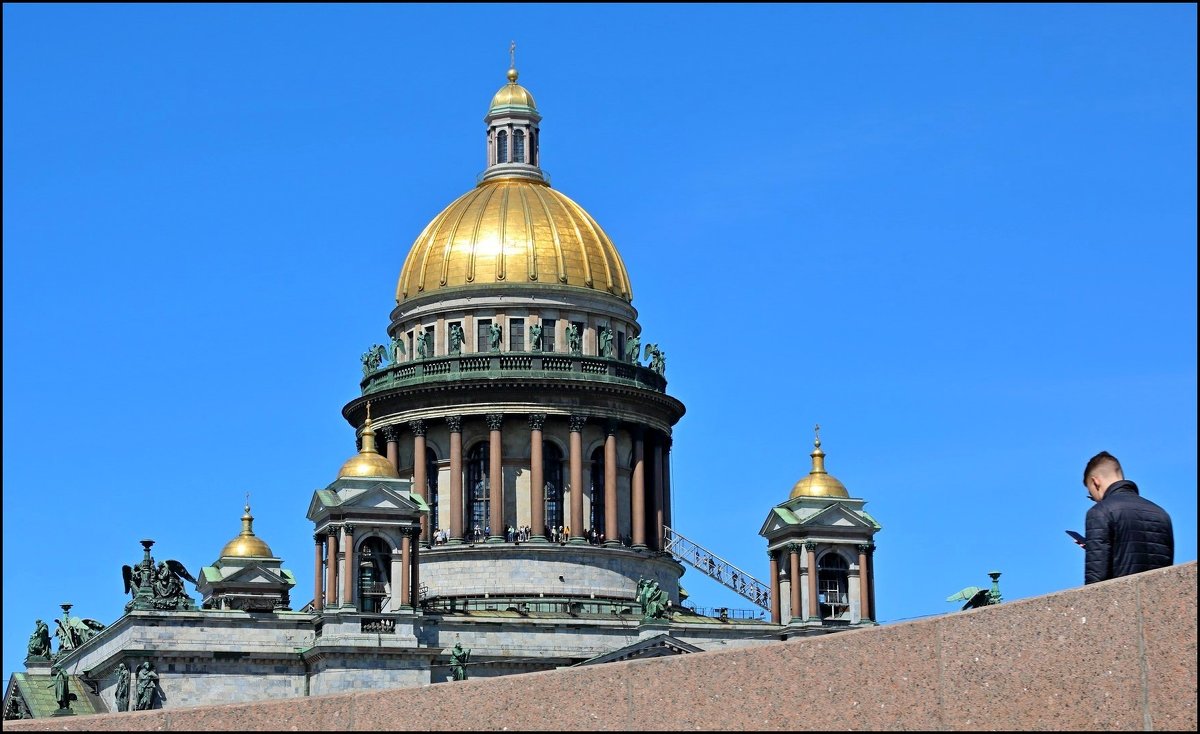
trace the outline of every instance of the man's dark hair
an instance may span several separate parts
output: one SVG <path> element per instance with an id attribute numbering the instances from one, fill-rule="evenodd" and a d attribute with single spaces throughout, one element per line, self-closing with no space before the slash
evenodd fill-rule
<path id="1" fill-rule="evenodd" d="M 1083 475 L 1083 483 L 1087 485 L 1087 479 L 1094 471 L 1103 466 L 1113 471 L 1119 476 L 1123 477 L 1123 471 L 1119 462 L 1115 457 L 1106 451 L 1102 451 L 1090 459 L 1085 468 Z"/>

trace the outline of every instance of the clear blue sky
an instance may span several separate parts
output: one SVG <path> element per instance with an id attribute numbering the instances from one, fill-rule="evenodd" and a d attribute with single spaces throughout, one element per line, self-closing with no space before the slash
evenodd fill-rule
<path id="1" fill-rule="evenodd" d="M 884 526 L 877 538 L 877 612 L 885 622 L 955 610 L 944 598 L 998 568 L 1009 601 L 1080 585 L 1083 554 L 1062 531 L 1081 528 L 1088 505 L 1079 475 L 1087 458 L 1104 448 L 1118 456 L 1145 494 L 1173 514 L 1179 563 L 1197 558 L 1196 17 L 1195 5 L 795 6 L 4 5 L 3 12 L 3 675 L 19 670 L 35 617 L 53 621 L 65 600 L 81 615 L 113 623 L 124 606 L 120 566 L 140 558 L 140 538 L 156 538 L 155 555 L 202 567 L 238 532 L 244 492 L 251 491 L 257 531 L 298 576 L 297 605 L 310 598 L 312 542 L 305 507 L 355 449 L 339 408 L 358 394 L 359 354 L 383 338 L 403 258 L 424 224 L 473 184 L 484 163 L 484 111 L 504 79 L 510 39 L 518 40 L 518 65 L 543 114 L 543 162 L 555 184 L 604 225 L 626 260 L 646 337 L 666 350 L 669 388 L 689 409 L 676 429 L 673 474 L 677 528 L 762 579 L 768 566 L 759 526 L 809 468 L 813 424 L 820 422 L 828 467 Z M 689 570 L 682 582 L 699 605 L 749 607 Z"/>

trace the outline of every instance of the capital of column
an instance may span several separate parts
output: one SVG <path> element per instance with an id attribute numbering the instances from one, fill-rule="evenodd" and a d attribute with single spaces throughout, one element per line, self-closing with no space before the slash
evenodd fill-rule
<path id="1" fill-rule="evenodd" d="M 857 544 L 856 549 L 860 555 L 864 555 L 868 554 L 871 548 L 870 544 Z"/>
<path id="2" fill-rule="evenodd" d="M 387 442 L 393 442 L 398 440 L 399 436 L 399 431 L 397 427 L 393 425 L 388 425 L 381 427 L 380 432 L 386 443 Z"/>
<path id="3" fill-rule="evenodd" d="M 314 533 L 313 538 L 316 545 L 322 545 L 325 535 L 321 533 Z"/>
<path id="4" fill-rule="evenodd" d="M 419 419 L 410 421 L 408 423 L 409 430 L 416 436 L 422 436 L 426 435 L 427 426 L 424 420 Z"/>
<path id="5" fill-rule="evenodd" d="M 811 541 L 807 541 L 803 543 L 804 548 L 809 552 L 815 552 L 817 547 L 816 543 Z"/>
<path id="6" fill-rule="evenodd" d="M 547 416 L 543 413 L 536 413 L 528 415 L 529 425 L 531 430 L 542 430 Z"/>
<path id="7" fill-rule="evenodd" d="M 347 523 L 343 527 L 347 536 L 352 536 L 355 531 L 355 525 Z"/>
<path id="8" fill-rule="evenodd" d="M 326 527 L 325 534 L 330 538 L 336 539 L 340 526 L 335 524 L 331 524 Z"/>
<path id="9" fill-rule="evenodd" d="M 570 432 L 581 432 L 587 421 L 587 416 L 573 415 L 569 419 L 569 428 Z"/>
<path id="10" fill-rule="evenodd" d="M 617 433 L 620 423 L 619 419 L 610 418 L 605 421 L 605 431 L 606 435 L 614 435 Z"/>
<path id="11" fill-rule="evenodd" d="M 495 431 L 500 431 L 503 423 L 504 415 L 501 413 L 492 413 L 486 415 L 485 419 L 490 430 Z"/>
<path id="12" fill-rule="evenodd" d="M 463 417 L 461 416 L 448 416 L 446 419 L 450 433 L 461 433 Z"/>
<path id="13" fill-rule="evenodd" d="M 796 543 L 790 543 L 786 545 L 786 549 L 789 554 L 796 554 L 801 552 L 801 545 Z"/>

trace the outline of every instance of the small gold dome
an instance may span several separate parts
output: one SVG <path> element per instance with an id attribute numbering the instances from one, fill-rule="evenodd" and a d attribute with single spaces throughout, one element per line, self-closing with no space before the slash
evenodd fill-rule
<path id="1" fill-rule="evenodd" d="M 507 107 L 521 107 L 536 112 L 536 104 L 532 95 L 527 89 L 516 83 L 518 76 L 516 68 L 510 68 L 507 73 L 508 84 L 502 87 L 494 96 L 489 107 L 489 114 Z"/>
<path id="2" fill-rule="evenodd" d="M 841 482 L 825 471 L 824 462 L 825 453 L 820 449 L 819 426 L 815 429 L 819 432 L 814 442 L 815 449 L 810 455 L 812 459 L 812 468 L 809 474 L 797 482 L 793 487 L 790 494 L 790 498 L 805 497 L 820 497 L 849 498 L 849 493 Z"/>
<path id="3" fill-rule="evenodd" d="M 267 544 L 253 533 L 252 526 L 253 518 L 250 512 L 250 506 L 246 503 L 242 519 L 242 530 L 240 534 L 226 544 L 220 553 L 220 557 L 239 557 L 246 558 L 250 557 L 265 558 L 273 557 L 272 551 Z"/>
<path id="4" fill-rule="evenodd" d="M 477 285 L 494 287 L 498 284 L 544 284 L 576 286 L 606 292 L 630 302 L 633 296 L 627 272 L 615 245 L 596 221 L 574 201 L 540 181 L 523 178 L 498 178 L 485 181 L 450 204 L 425 227 L 410 249 L 401 272 L 396 294 L 397 302 L 441 288 Z"/>
<path id="5" fill-rule="evenodd" d="M 339 471 L 337 478 L 354 477 L 375 477 L 400 478 L 398 471 L 387 458 L 379 454 L 376 449 L 373 428 L 368 414 L 365 422 L 362 437 L 362 446 L 360 452 L 345 462 Z"/>

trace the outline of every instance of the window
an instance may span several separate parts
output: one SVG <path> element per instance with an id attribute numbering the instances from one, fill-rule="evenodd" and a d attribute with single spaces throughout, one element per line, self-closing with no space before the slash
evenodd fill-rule
<path id="1" fill-rule="evenodd" d="M 538 165 L 538 133 L 536 129 L 530 132 L 530 163 L 535 166 Z"/>
<path id="2" fill-rule="evenodd" d="M 506 163 L 508 159 L 508 139 L 507 132 L 501 130 L 497 135 L 497 163 Z"/>
<path id="3" fill-rule="evenodd" d="M 510 341 L 510 351 L 519 352 L 525 351 L 525 341 L 524 320 L 519 318 L 510 318 L 508 322 Z"/>
<path id="4" fill-rule="evenodd" d="M 434 540 L 433 534 L 440 526 L 438 486 L 438 460 L 435 450 L 426 446 L 426 478 L 425 499 L 430 508 L 427 536 L 427 541 L 432 545 Z"/>
<path id="5" fill-rule="evenodd" d="M 428 357 L 433 358 L 436 352 L 435 343 L 435 326 L 429 326 L 425 328 L 425 343 Z"/>
<path id="6" fill-rule="evenodd" d="M 467 496 L 465 511 L 465 534 L 469 542 L 486 540 L 486 533 L 489 527 L 489 491 L 487 474 L 489 465 L 490 449 L 487 442 L 482 442 L 475 445 L 467 454 L 467 484 L 465 488 Z"/>
<path id="7" fill-rule="evenodd" d="M 616 350 L 615 355 L 617 359 L 622 360 L 626 359 L 625 353 L 626 341 L 625 333 L 622 331 L 618 331 L 616 341 Z"/>
<path id="8" fill-rule="evenodd" d="M 551 352 L 555 351 L 555 337 L 556 321 L 553 319 L 542 319 L 541 324 L 543 328 L 542 333 L 542 352 Z"/>
<path id="9" fill-rule="evenodd" d="M 525 135 L 523 131 L 519 130 L 514 132 L 513 143 L 513 162 L 520 163 L 524 163 L 525 143 Z"/>
<path id="10" fill-rule="evenodd" d="M 849 608 L 848 592 L 848 571 L 849 567 L 847 561 L 836 552 L 831 551 L 823 555 L 818 561 L 818 577 L 819 601 L 823 618 L 842 618 Z"/>
<path id="11" fill-rule="evenodd" d="M 543 471 L 545 483 L 544 489 L 545 511 L 544 517 L 547 527 L 557 527 L 565 525 L 563 515 L 563 500 L 562 453 L 554 443 L 543 441 Z"/>
<path id="12" fill-rule="evenodd" d="M 369 537 L 359 545 L 357 570 L 358 578 L 359 610 L 364 613 L 379 613 L 383 611 L 382 602 L 387 593 L 387 585 L 390 581 L 390 551 L 379 537 Z M 398 594 L 398 590 L 393 591 Z"/>
<path id="13" fill-rule="evenodd" d="M 410 331 L 407 335 L 407 349 L 409 361 L 410 360 L 416 359 L 416 354 L 414 350 L 414 332 Z"/>
<path id="14" fill-rule="evenodd" d="M 591 485 L 591 514 L 589 527 L 597 532 L 597 543 L 606 529 L 605 514 L 605 496 L 604 483 L 605 471 L 603 447 L 599 447 L 592 452 Z"/>
<path id="15" fill-rule="evenodd" d="M 490 332 L 491 320 L 482 319 L 476 321 L 477 335 L 477 343 L 476 352 L 481 353 L 486 353 L 490 351 Z"/>

